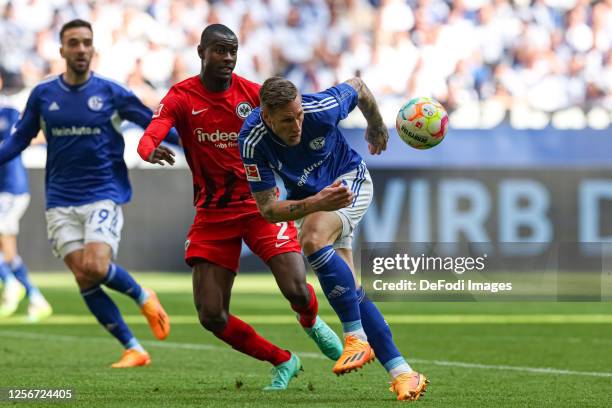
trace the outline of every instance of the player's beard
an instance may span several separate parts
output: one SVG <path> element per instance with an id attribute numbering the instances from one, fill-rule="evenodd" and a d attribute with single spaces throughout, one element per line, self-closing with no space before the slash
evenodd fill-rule
<path id="1" fill-rule="evenodd" d="M 78 76 L 82 76 L 87 74 L 90 70 L 91 60 L 81 63 L 81 61 L 77 61 L 76 59 L 70 62 L 69 61 L 68 66 L 71 71 Z"/>

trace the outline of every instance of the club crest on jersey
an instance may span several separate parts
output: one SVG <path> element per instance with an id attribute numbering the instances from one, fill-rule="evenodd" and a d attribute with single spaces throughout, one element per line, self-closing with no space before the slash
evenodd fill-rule
<path id="1" fill-rule="evenodd" d="M 244 164 L 245 169 L 246 173 L 247 181 L 261 181 L 261 179 L 257 164 Z"/>
<path id="2" fill-rule="evenodd" d="M 94 95 L 89 98 L 87 103 L 89 108 L 94 111 L 99 111 L 102 109 L 103 105 L 103 100 L 100 96 Z"/>
<path id="3" fill-rule="evenodd" d="M 236 107 L 236 112 L 238 116 L 242 119 L 244 119 L 248 117 L 252 110 L 252 109 L 251 105 L 247 102 L 240 102 Z"/>
<path id="4" fill-rule="evenodd" d="M 153 113 L 152 117 L 154 118 L 159 117 L 162 111 L 164 104 L 160 103 L 157 107 Z"/>
<path id="5" fill-rule="evenodd" d="M 315 150 L 322 150 L 325 144 L 325 138 L 323 137 L 318 137 L 314 139 L 309 143 L 309 145 L 310 149 Z"/>

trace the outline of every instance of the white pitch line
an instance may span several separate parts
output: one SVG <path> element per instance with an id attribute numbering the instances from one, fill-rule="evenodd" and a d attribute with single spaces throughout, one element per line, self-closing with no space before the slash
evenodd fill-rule
<path id="1" fill-rule="evenodd" d="M 433 360 L 411 359 L 411 362 L 436 365 L 439 366 L 446 366 L 466 368 L 485 369 L 508 371 L 513 371 L 545 374 L 568 375 L 572 375 L 598 377 L 612 377 L 612 372 L 594 372 L 576 371 L 542 367 L 528 367 L 499 365 L 492 365 L 473 363 L 458 362 L 439 360 Z"/>
<path id="2" fill-rule="evenodd" d="M 599 372 L 579 371 L 542 367 L 530 367 L 499 365 L 494 365 L 440 360 L 410 359 L 410 363 L 416 363 L 430 365 L 449 367 L 457 367 L 471 369 L 478 369 L 522 372 L 555 375 L 572 375 L 579 376 L 612 378 L 612 372 Z M 116 341 L 110 338 L 100 337 L 89 337 L 51 334 L 44 334 L 15 331 L 9 331 L 1 330 L 0 337 L 33 340 L 78 341 L 86 341 L 110 343 Z M 152 347 L 174 349 L 199 350 L 228 352 L 233 350 L 228 347 L 221 347 L 205 344 L 149 341 L 141 341 L 144 346 Z M 301 357 L 327 360 L 327 358 L 319 353 L 294 351 Z"/>

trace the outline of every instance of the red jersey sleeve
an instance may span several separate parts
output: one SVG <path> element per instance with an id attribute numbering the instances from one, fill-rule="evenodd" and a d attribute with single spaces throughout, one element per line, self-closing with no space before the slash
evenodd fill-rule
<path id="1" fill-rule="evenodd" d="M 152 119 L 141 138 L 137 149 L 138 153 L 143 160 L 148 161 L 151 154 L 162 142 L 171 128 L 175 125 L 179 107 L 178 99 L 178 95 L 171 89 L 168 93 L 162 100 L 153 114 Z"/>

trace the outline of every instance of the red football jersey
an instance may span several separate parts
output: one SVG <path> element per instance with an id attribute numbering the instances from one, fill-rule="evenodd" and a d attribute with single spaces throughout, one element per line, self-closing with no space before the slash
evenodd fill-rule
<path id="1" fill-rule="evenodd" d="M 238 146 L 238 136 L 244 120 L 259 103 L 259 86 L 233 73 L 231 85 L 227 90 L 220 92 L 209 92 L 201 82 L 199 76 L 194 76 L 174 85 L 163 99 L 156 111 L 139 144 L 138 152 L 145 161 L 164 138 L 171 127 L 175 127 L 179 134 L 193 178 L 194 190 L 194 204 L 197 208 L 220 209 L 247 205 L 251 207 L 255 205 L 247 181 Z"/>

